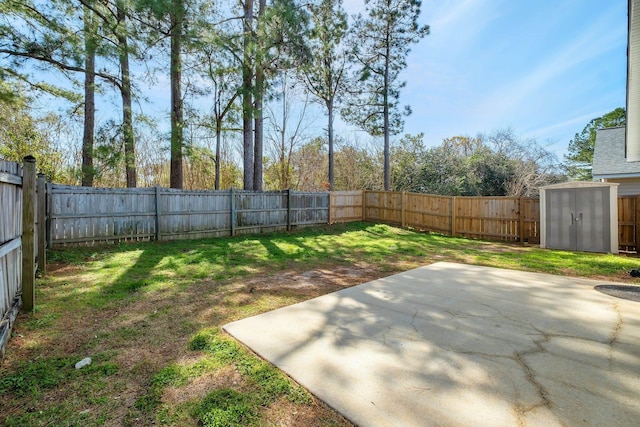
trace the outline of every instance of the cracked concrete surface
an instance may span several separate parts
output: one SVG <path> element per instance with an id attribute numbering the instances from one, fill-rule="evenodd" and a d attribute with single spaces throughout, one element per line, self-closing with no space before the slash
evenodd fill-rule
<path id="1" fill-rule="evenodd" d="M 286 372 L 313 393 L 359 426 L 599 426 L 603 425 L 636 426 L 640 417 L 640 303 L 617 299 L 595 291 L 596 281 L 449 263 L 436 263 L 240 321 L 224 326 L 228 332 Z"/>

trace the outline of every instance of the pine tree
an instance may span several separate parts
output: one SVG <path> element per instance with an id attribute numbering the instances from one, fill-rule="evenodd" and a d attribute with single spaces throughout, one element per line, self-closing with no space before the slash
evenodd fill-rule
<path id="1" fill-rule="evenodd" d="M 576 180 L 584 180 L 588 181 L 592 180 L 592 166 L 596 135 L 597 130 L 605 128 L 625 125 L 626 121 L 626 110 L 622 106 L 600 117 L 595 118 L 590 121 L 580 133 L 576 133 L 574 137 L 569 143 L 568 152 L 565 156 L 565 165 L 569 178 Z"/>
<path id="2" fill-rule="evenodd" d="M 306 63 L 302 70 L 302 77 L 308 91 L 326 108 L 327 116 L 328 158 L 328 180 L 330 192 L 334 187 L 334 116 L 335 110 L 347 88 L 348 81 L 347 68 L 348 54 L 345 37 L 348 29 L 347 16 L 342 7 L 342 0 L 321 0 L 320 3 L 311 5 L 311 18 L 313 26 L 310 33 L 309 50 L 314 53 L 313 60 Z"/>
<path id="3" fill-rule="evenodd" d="M 253 10 L 256 5 L 252 0 L 246 0 L 242 3 L 243 11 L 243 46 L 242 73 L 243 83 L 241 91 L 242 97 L 243 125 L 244 189 L 261 191 L 263 178 L 263 113 L 263 105 L 269 85 L 269 80 L 280 71 L 300 66 L 307 54 L 305 39 L 307 31 L 307 16 L 302 7 L 293 0 L 272 0 L 269 5 L 265 0 L 258 0 L 258 10 Z"/>
<path id="4" fill-rule="evenodd" d="M 365 0 L 366 17 L 358 16 L 355 25 L 354 36 L 357 41 L 353 54 L 361 67 L 357 94 L 343 112 L 345 119 L 360 126 L 373 136 L 384 136 L 384 189 L 390 191 L 390 135 L 401 133 L 403 126 L 403 115 L 410 114 L 410 108 L 398 109 L 400 90 L 406 83 L 399 80 L 399 74 L 407 66 L 406 59 L 410 51 L 410 46 L 418 42 L 429 33 L 429 27 L 418 25 L 421 2 L 417 0 Z"/>

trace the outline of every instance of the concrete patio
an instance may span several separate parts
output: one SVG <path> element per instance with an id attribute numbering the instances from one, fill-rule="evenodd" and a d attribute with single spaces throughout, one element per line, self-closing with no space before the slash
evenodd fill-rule
<path id="1" fill-rule="evenodd" d="M 258 354 L 271 362 L 358 426 L 638 426 L 640 418 L 640 303 L 616 298 L 599 293 L 592 288 L 605 282 L 450 263 L 436 263 L 226 325 L 224 329 Z"/>

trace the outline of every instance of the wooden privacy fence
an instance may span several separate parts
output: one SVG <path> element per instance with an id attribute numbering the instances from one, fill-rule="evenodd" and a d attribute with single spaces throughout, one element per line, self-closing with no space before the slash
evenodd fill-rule
<path id="1" fill-rule="evenodd" d="M 90 243 L 107 241 L 192 239 L 287 230 L 294 227 L 329 223 L 329 193 L 315 193 L 290 191 L 258 192 L 234 190 L 214 191 L 188 191 L 162 188 L 112 189 L 49 185 L 50 212 L 49 246 L 73 243 Z"/>
<path id="2" fill-rule="evenodd" d="M 433 231 L 453 236 L 504 241 L 516 241 L 534 243 L 539 243 L 539 202 L 537 198 L 511 197 L 455 197 L 399 192 L 365 191 L 363 195 L 363 218 L 369 221 L 391 223 L 426 231 Z"/>
<path id="3" fill-rule="evenodd" d="M 540 222 L 539 199 L 534 197 L 456 197 L 397 192 L 364 191 L 331 192 L 331 223 L 363 220 L 395 224 L 420 230 L 437 232 L 448 235 L 503 241 L 514 241 L 536 243 L 540 242 Z M 636 196 L 622 196 L 618 198 L 618 217 L 619 249 L 625 251 L 638 251 L 640 239 L 640 195 Z"/>
<path id="4" fill-rule="evenodd" d="M 0 348 L 4 349 L 5 344 L 9 337 L 14 320 L 21 305 L 22 259 L 22 169 L 18 164 L 0 161 L 0 203 L 1 207 L 0 228 L 0 328 Z"/>
<path id="5" fill-rule="evenodd" d="M 363 200 L 364 192 L 360 190 L 348 191 L 330 192 L 330 212 L 329 223 L 341 222 L 360 221 L 365 219 L 363 213 Z"/>
<path id="6" fill-rule="evenodd" d="M 619 249 L 623 251 L 638 251 L 640 244 L 640 195 L 635 196 L 624 196 L 618 197 L 618 233 Z"/>
<path id="7" fill-rule="evenodd" d="M 10 335 L 17 314 L 21 306 L 28 310 L 32 310 L 35 303 L 35 273 L 37 266 L 36 262 L 37 258 L 43 271 L 46 263 L 46 257 L 44 247 L 44 217 L 45 205 L 44 176 L 39 176 L 36 182 L 35 161 L 34 157 L 25 157 L 24 167 L 16 163 L 0 161 L 0 355 L 4 355 L 4 347 Z"/>

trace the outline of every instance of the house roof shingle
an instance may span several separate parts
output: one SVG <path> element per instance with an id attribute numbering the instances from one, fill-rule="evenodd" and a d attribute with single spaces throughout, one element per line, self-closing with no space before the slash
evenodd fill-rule
<path id="1" fill-rule="evenodd" d="M 592 174 L 595 179 L 618 177 L 633 177 L 640 176 L 640 162 L 627 162 L 625 156 L 625 126 L 616 127 L 597 130 L 594 152 L 592 170 Z"/>

